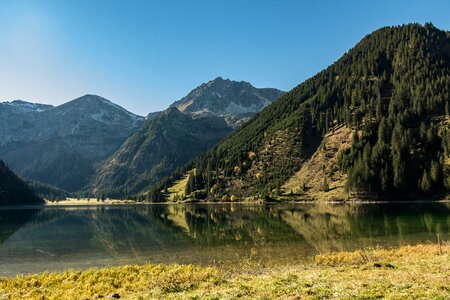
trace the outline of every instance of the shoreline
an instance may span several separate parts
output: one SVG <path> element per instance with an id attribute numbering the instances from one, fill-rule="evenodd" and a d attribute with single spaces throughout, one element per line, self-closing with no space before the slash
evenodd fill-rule
<path id="1" fill-rule="evenodd" d="M 81 207 L 121 206 L 148 205 L 226 205 L 249 205 L 253 206 L 280 205 L 302 205 L 307 204 L 316 205 L 320 204 L 339 205 L 351 205 L 374 204 L 401 204 L 434 203 L 450 203 L 450 199 L 432 200 L 407 200 L 403 201 L 399 200 L 395 201 L 366 201 L 362 200 L 354 201 L 252 201 L 254 202 L 246 201 L 223 202 L 221 201 L 205 201 L 165 202 L 147 202 L 131 200 L 120 200 L 88 201 L 84 199 L 79 200 L 67 200 L 53 201 L 53 202 L 46 200 L 46 203 L 42 204 L 30 204 L 10 206 L 2 206 L 0 209 L 32 209 L 36 208 Z"/>
<path id="2" fill-rule="evenodd" d="M 45 206 L 89 206 L 112 205 L 137 204 L 138 202 L 134 200 L 111 199 L 103 200 L 99 200 L 92 198 L 84 198 L 80 199 L 72 198 L 68 198 L 68 199 L 57 201 L 53 201 L 45 200 L 45 204 L 42 205 Z"/>
<path id="3" fill-rule="evenodd" d="M 148 264 L 89 269 L 85 271 L 71 270 L 63 272 L 21 275 L 11 278 L 0 278 L 0 298 L 5 299 L 25 298 L 30 299 L 55 298 L 76 299 L 86 298 L 95 299 L 119 296 L 127 299 L 168 298 L 175 299 L 198 298 L 204 299 L 239 298 L 249 299 L 258 298 L 276 298 L 281 299 L 302 296 L 308 298 L 375 298 L 383 297 L 407 298 L 446 298 L 450 291 L 450 246 L 449 242 L 441 244 L 425 244 L 389 249 L 366 249 L 349 252 L 335 252 L 320 254 L 301 264 L 273 266 L 266 262 L 256 261 L 244 261 L 240 264 L 225 267 L 171 264 Z"/>

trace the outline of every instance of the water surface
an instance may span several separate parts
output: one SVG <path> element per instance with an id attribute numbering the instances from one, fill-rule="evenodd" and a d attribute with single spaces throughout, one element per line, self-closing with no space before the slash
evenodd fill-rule
<path id="1" fill-rule="evenodd" d="M 244 260 L 257 260 L 278 263 L 293 263 L 318 253 L 339 250 L 349 250 L 371 247 L 394 247 L 417 243 L 436 242 L 438 233 L 443 241 L 450 240 L 450 203 L 385 203 L 381 204 L 334 204 L 258 205 L 228 204 L 220 205 L 149 205 L 29 208 L 0 209 L 0 276 L 10 276 L 15 274 L 62 270 L 70 268 L 81 269 L 92 267 L 151 262 L 160 263 L 232 264 Z"/>

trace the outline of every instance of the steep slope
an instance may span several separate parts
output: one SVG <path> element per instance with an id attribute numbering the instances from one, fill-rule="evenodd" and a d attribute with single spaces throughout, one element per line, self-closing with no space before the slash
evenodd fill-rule
<path id="1" fill-rule="evenodd" d="M 31 107 L 32 104 L 10 105 L 15 102 L 0 104 L 0 158 L 4 159 L 14 171 L 24 177 L 53 185 L 71 191 L 78 190 L 87 184 L 93 175 L 95 164 L 105 159 L 118 149 L 123 142 L 140 127 L 143 121 L 143 117 L 137 116 L 101 97 L 92 95 L 87 95 L 56 107 L 41 106 L 35 105 L 36 109 L 22 109 Z"/>
<path id="2" fill-rule="evenodd" d="M 243 81 L 239 82 L 219 77 L 201 85 L 194 89 L 186 96 L 172 104 L 171 107 L 175 107 L 182 112 L 195 115 L 211 115 L 224 117 L 229 125 L 236 128 L 241 125 L 252 116 L 281 96 L 285 92 L 272 88 L 255 88 L 249 83 Z"/>
<path id="3" fill-rule="evenodd" d="M 27 185 L 25 182 L 24 182 L 7 167 L 4 162 L 0 160 L 0 206 L 5 206 L 27 204 L 39 204 L 43 203 L 43 200 L 35 195 Z"/>
<path id="4" fill-rule="evenodd" d="M 338 167 L 339 154 L 352 145 L 353 130 L 343 125 L 340 125 L 333 128 L 325 135 L 321 144 L 312 156 L 303 163 L 301 167 L 281 188 L 282 191 L 297 196 L 302 196 L 306 199 L 310 197 L 328 201 L 338 200 L 347 198 L 345 190 L 345 185 L 347 178 L 346 174 Z"/>
<path id="5" fill-rule="evenodd" d="M 172 107 L 155 117 L 147 120 L 142 127 L 123 144 L 120 148 L 98 171 L 92 189 L 95 194 L 104 194 L 111 197 L 123 197 L 141 192 L 150 184 L 157 182 L 174 170 L 194 157 L 210 148 L 231 132 L 223 118 L 210 116 L 194 118 L 187 114 L 182 113 L 177 109 Z"/>
<path id="6" fill-rule="evenodd" d="M 240 199 L 251 196 L 262 198 L 276 197 L 291 193 L 281 187 L 305 165 L 324 142 L 323 137 L 335 126 L 344 125 L 353 132 L 351 146 L 331 155 L 337 159 L 337 168 L 346 175 L 345 186 L 350 195 L 361 198 L 374 197 L 397 199 L 432 197 L 445 197 L 450 191 L 450 129 L 449 125 L 450 95 L 450 33 L 439 30 L 429 23 L 422 26 L 417 24 L 382 28 L 367 36 L 334 64 L 284 95 L 205 155 L 184 166 L 180 172 L 156 186 L 149 195 L 148 199 L 163 199 L 165 194 L 162 188 L 195 168 L 188 181 L 188 191 L 203 191 L 209 198 Z M 328 172 L 326 164 L 322 188 L 326 192 L 330 189 L 328 182 L 333 180 L 332 167 Z"/>

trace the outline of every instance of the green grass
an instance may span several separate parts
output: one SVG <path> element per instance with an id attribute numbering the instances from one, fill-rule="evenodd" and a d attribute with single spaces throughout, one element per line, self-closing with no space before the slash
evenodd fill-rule
<path id="1" fill-rule="evenodd" d="M 0 299 L 95 299 L 106 298 L 118 293 L 122 299 L 261 299 L 370 299 L 378 298 L 399 299 L 449 299 L 450 291 L 450 246 L 427 245 L 419 245 L 390 250 L 374 249 L 351 252 L 341 252 L 318 255 L 309 261 L 299 265 L 269 267 L 247 262 L 242 265 L 223 269 L 188 265 L 157 265 L 127 266 L 79 271 L 69 271 L 62 273 L 48 273 L 0 279 Z"/>

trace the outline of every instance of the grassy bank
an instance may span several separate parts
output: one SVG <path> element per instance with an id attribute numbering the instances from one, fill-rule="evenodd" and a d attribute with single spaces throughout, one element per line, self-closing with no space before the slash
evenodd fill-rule
<path id="1" fill-rule="evenodd" d="M 391 250 L 375 249 L 352 252 L 342 252 L 319 255 L 302 265 L 286 266 L 267 266 L 252 262 L 231 268 L 204 267 L 188 265 L 157 265 L 127 266 L 81 271 L 69 271 L 62 273 L 48 273 L 0 279 L 0 299 L 95 299 L 113 297 L 124 299 L 148 299 L 159 298 L 230 299 L 234 298 L 263 299 L 278 298 L 282 299 L 371 298 L 379 298 L 383 297 L 401 299 L 419 298 L 424 299 L 448 299 L 450 292 L 450 245 L 417 245 Z"/>
<path id="2" fill-rule="evenodd" d="M 94 198 L 84 198 L 80 199 L 72 198 L 68 198 L 64 200 L 52 201 L 46 200 L 45 204 L 49 206 L 86 206 L 90 205 L 94 206 L 101 205 L 109 205 L 130 204 L 134 204 L 138 202 L 131 200 L 109 199 L 105 200 L 101 200 Z"/>

